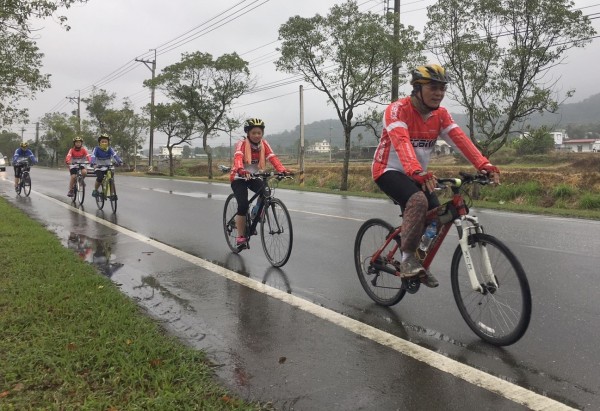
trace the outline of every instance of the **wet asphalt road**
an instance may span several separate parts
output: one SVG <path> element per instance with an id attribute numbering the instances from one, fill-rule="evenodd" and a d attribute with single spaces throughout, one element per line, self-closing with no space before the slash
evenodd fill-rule
<path id="1" fill-rule="evenodd" d="M 278 190 L 275 194 L 284 201 L 290 211 L 294 228 L 294 248 L 290 260 L 282 269 L 270 268 L 257 238 L 239 256 L 228 252 L 221 226 L 223 203 L 231 188 L 224 184 L 117 176 L 119 207 L 115 216 L 107 205 L 99 212 L 88 193 L 83 210 L 72 210 L 66 196 L 67 171 L 33 168 L 33 192 L 30 198 L 17 198 L 12 190 L 12 172 L 0 174 L 0 194 L 46 225 L 67 246 L 98 267 L 168 329 L 192 345 L 207 351 L 218 365 L 216 372 L 230 388 L 248 400 L 272 401 L 278 409 L 316 410 L 475 409 L 511 409 L 549 407 L 544 401 L 535 405 L 536 393 L 577 409 L 600 409 L 600 351 L 597 347 L 599 309 L 600 222 L 483 211 L 476 212 L 489 233 L 504 240 L 520 259 L 528 275 L 535 305 L 529 330 L 520 342 L 501 349 L 482 342 L 467 328 L 454 304 L 447 271 L 457 236 L 452 231 L 432 267 L 442 284 L 436 290 L 423 289 L 415 295 L 407 295 L 397 306 L 386 308 L 375 305 L 362 290 L 354 269 L 352 251 L 355 233 L 364 220 L 377 216 L 393 223 L 398 221 L 396 208 L 387 201 Z M 506 387 L 492 378 L 481 382 L 478 371 L 510 383 Z M 446 359 L 457 360 L 448 372 L 439 370 Z M 417 353 L 407 353 L 406 340 L 418 345 Z M 529 391 L 506 394 L 515 386 Z"/>

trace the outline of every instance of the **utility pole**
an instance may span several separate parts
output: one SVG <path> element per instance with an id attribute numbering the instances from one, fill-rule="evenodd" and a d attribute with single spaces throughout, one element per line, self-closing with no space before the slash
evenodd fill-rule
<path id="1" fill-rule="evenodd" d="M 395 101 L 398 99 L 399 85 L 399 62 L 395 52 L 392 63 L 392 80 L 391 101 Z M 393 27 L 393 40 L 396 47 L 399 41 L 400 25 L 400 0 L 394 0 Z"/>
<path id="2" fill-rule="evenodd" d="M 81 132 L 81 114 L 80 105 L 81 103 L 80 90 L 76 90 L 78 91 L 78 95 L 75 99 L 75 97 L 66 97 L 69 101 L 74 102 L 76 102 L 77 106 L 77 110 L 76 113 L 78 122 L 77 125 L 77 133 L 80 134 Z"/>
<path id="3" fill-rule="evenodd" d="M 151 70 L 152 76 L 151 96 L 150 109 L 150 130 L 149 153 L 149 161 L 148 165 L 149 169 L 148 171 L 152 171 L 153 165 L 153 155 L 154 133 L 154 116 L 155 94 L 155 87 L 153 82 L 155 78 L 156 62 L 156 49 L 150 49 L 150 51 L 154 51 L 154 60 L 148 61 L 150 60 L 135 59 L 136 61 L 144 63 L 145 66 Z"/>
<path id="4" fill-rule="evenodd" d="M 299 173 L 299 178 L 300 186 L 304 186 L 304 117 L 303 94 L 303 86 L 301 85 L 299 86 L 300 104 L 300 142 L 299 165 L 300 170 Z"/>
<path id="5" fill-rule="evenodd" d="M 35 148 L 35 157 L 39 159 L 39 122 L 36 122 L 36 129 Z"/>
<path id="6" fill-rule="evenodd" d="M 332 126 L 331 121 L 330 119 L 329 134 L 329 161 L 331 164 L 332 160 L 332 143 L 331 145 L 332 139 Z"/>

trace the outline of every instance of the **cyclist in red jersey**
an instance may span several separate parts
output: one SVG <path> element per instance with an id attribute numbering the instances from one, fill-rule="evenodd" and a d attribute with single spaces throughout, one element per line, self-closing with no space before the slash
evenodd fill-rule
<path id="1" fill-rule="evenodd" d="M 439 206 L 439 201 L 433 191 L 437 184 L 436 176 L 426 170 L 436 142 L 440 137 L 470 161 L 477 170 L 488 174 L 494 183 L 499 183 L 499 170 L 489 162 L 454 121 L 448 111 L 439 105 L 444 97 L 447 86 L 451 79 L 444 68 L 435 63 L 415 68 L 412 72 L 411 84 L 413 88 L 411 95 L 391 103 L 385 110 L 382 135 L 374 155 L 372 166 L 372 177 L 380 189 L 401 206 L 403 211 L 401 248 L 402 260 L 400 267 L 401 275 L 406 278 L 418 276 L 427 287 L 436 287 L 440 284 L 435 277 L 421 265 L 415 255 L 424 227 L 427 210 Z"/>
<path id="2" fill-rule="evenodd" d="M 252 118 L 245 121 L 244 125 L 245 139 L 240 141 L 236 144 L 233 159 L 233 164 L 230 175 L 231 186 L 237 201 L 238 207 L 236 218 L 236 227 L 238 234 L 236 240 L 238 248 L 242 249 L 246 247 L 247 240 L 245 235 L 246 217 L 249 206 L 248 195 L 248 188 L 254 192 L 258 192 L 263 188 L 264 184 L 263 180 L 259 179 L 250 179 L 250 174 L 265 170 L 266 160 L 270 162 L 277 172 L 284 173 L 289 173 L 274 153 L 267 141 L 263 138 L 265 125 L 263 120 L 256 118 Z"/>
<path id="3" fill-rule="evenodd" d="M 69 166 L 70 177 L 69 184 L 69 190 L 67 194 L 68 197 L 72 197 L 74 193 L 73 190 L 78 170 L 78 167 L 70 167 L 70 166 L 79 164 L 81 163 L 90 162 L 90 155 L 85 147 L 83 147 L 83 140 L 81 136 L 77 136 L 73 138 L 73 146 L 68 152 L 66 156 L 65 161 L 66 165 Z M 87 172 L 85 167 L 80 170 L 82 175 L 85 179 Z"/>

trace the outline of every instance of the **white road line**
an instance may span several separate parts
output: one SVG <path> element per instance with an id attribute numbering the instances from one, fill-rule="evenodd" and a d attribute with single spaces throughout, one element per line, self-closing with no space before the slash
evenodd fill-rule
<path id="1" fill-rule="evenodd" d="M 449 373 L 455 377 L 487 390 L 514 402 L 525 406 L 533 410 L 576 410 L 551 398 L 543 396 L 512 383 L 461 363 L 442 355 L 358 321 L 335 312 L 303 299 L 244 276 L 212 263 L 117 225 L 93 215 L 72 207 L 68 204 L 43 194 L 32 191 L 31 192 L 73 212 L 81 214 L 94 221 L 156 248 L 171 255 L 217 274 L 223 277 L 272 297 L 361 336 L 388 347 L 402 354 L 413 358 L 439 370 Z"/>

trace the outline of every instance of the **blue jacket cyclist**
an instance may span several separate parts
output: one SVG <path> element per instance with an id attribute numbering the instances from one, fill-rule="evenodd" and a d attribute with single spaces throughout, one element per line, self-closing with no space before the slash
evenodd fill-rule
<path id="1" fill-rule="evenodd" d="M 14 169 L 14 180 L 15 190 L 17 190 L 22 172 L 22 167 L 24 166 L 23 161 L 29 159 L 32 164 L 36 164 L 37 160 L 34 154 L 29 148 L 29 144 L 26 142 L 22 142 L 15 152 L 13 156 L 12 162 Z"/>
<path id="2" fill-rule="evenodd" d="M 113 158 L 118 165 L 122 165 L 123 163 L 121 159 L 110 145 L 110 137 L 106 134 L 102 133 L 98 138 L 98 145 L 93 150 L 91 154 L 91 162 L 95 167 L 96 180 L 94 189 L 92 192 L 92 197 L 98 197 L 98 189 L 104 177 L 106 170 L 101 170 L 102 166 L 111 166 Z"/>

